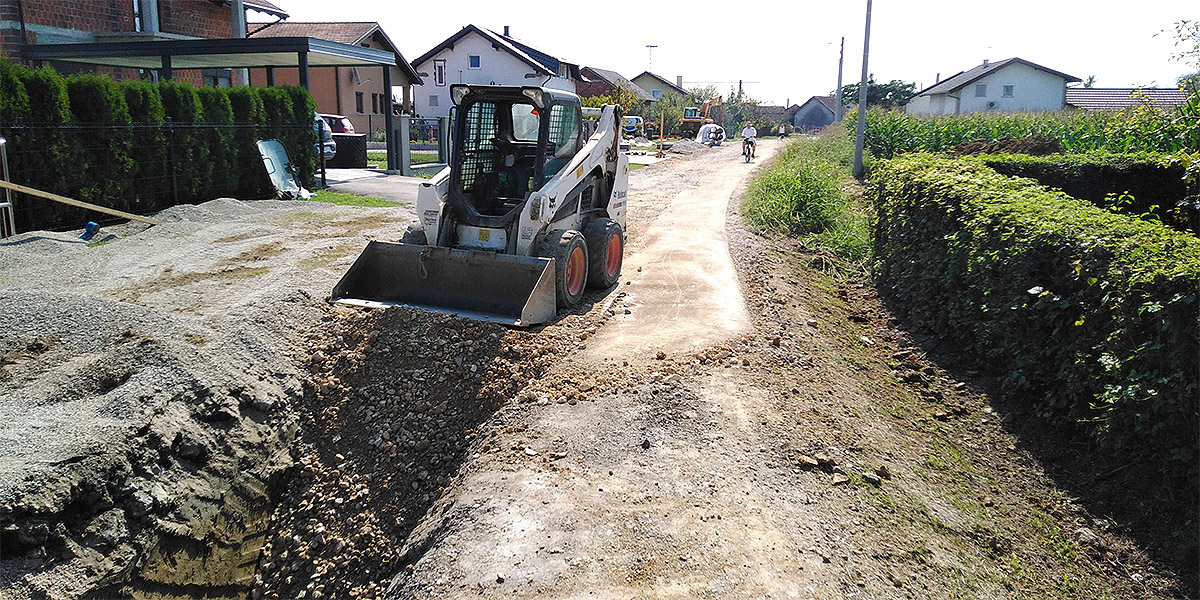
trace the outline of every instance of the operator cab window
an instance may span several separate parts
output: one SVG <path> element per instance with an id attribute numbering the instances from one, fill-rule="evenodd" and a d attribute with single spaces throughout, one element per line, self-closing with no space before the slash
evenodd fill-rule
<path id="1" fill-rule="evenodd" d="M 532 142 L 536 143 L 538 139 L 540 121 L 540 117 L 536 108 L 530 104 L 522 104 L 518 103 L 511 106 L 512 128 L 512 133 L 514 140 L 519 141 Z"/>
<path id="2" fill-rule="evenodd" d="M 580 144 L 580 115 L 578 106 L 571 104 L 556 104 L 551 107 L 550 119 L 549 144 L 544 167 L 544 179 L 550 179 L 565 167 L 579 150 Z"/>

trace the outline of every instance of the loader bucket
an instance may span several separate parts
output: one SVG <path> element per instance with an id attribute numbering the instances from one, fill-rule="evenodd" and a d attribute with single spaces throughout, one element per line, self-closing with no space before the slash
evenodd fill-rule
<path id="1" fill-rule="evenodd" d="M 475 319 L 527 327 L 552 320 L 556 313 L 556 303 L 553 259 L 509 255 L 441 247 L 372 241 L 333 289 L 331 300 L 340 303 L 371 307 L 403 305 Z"/>

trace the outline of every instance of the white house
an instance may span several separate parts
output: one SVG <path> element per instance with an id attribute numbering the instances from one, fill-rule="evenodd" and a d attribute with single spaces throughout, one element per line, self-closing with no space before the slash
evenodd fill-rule
<path id="1" fill-rule="evenodd" d="M 920 115 L 951 115 L 981 112 L 1056 111 L 1065 108 L 1066 84 L 1081 79 L 1017 58 L 989 63 L 986 59 L 981 65 L 959 73 L 917 93 L 905 108 L 908 113 Z"/>
<path id="2" fill-rule="evenodd" d="M 683 95 L 687 94 L 686 90 L 682 87 L 682 77 L 677 77 L 678 83 L 672 83 L 666 79 L 649 71 L 645 71 L 632 79 L 633 82 L 647 92 L 650 93 L 655 101 L 659 100 L 665 92 L 673 92 Z"/>
<path id="3" fill-rule="evenodd" d="M 519 86 L 530 85 L 575 92 L 577 81 L 583 80 L 578 65 L 560 60 L 530 47 L 510 37 L 507 25 L 502 35 L 470 24 L 412 62 L 413 69 L 422 74 L 423 84 L 415 88 L 413 99 L 415 112 L 422 117 L 447 117 L 451 106 L 449 86 L 457 83 Z"/>

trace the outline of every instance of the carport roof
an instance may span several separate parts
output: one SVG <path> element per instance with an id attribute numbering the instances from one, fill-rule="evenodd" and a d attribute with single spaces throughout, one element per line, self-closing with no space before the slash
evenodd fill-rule
<path id="1" fill-rule="evenodd" d="M 23 51 L 28 59 L 74 62 L 96 65 L 146 69 L 178 69 L 288 67 L 300 67 L 300 54 L 306 55 L 307 67 L 336 66 L 396 66 L 396 56 L 394 52 L 306 37 L 273 37 L 265 38 L 192 39 L 157 41 L 118 41 L 70 44 L 37 44 L 24 46 Z M 169 57 L 169 64 L 164 64 L 164 57 Z"/>

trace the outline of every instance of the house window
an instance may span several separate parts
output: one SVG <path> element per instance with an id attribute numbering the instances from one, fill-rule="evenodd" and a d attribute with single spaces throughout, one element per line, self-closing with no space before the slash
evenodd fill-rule
<path id="1" fill-rule="evenodd" d="M 429 95 L 429 107 L 439 107 L 439 95 Z"/>
<path id="2" fill-rule="evenodd" d="M 438 59 L 434 61 L 434 70 L 433 75 L 435 86 L 446 86 L 446 61 L 443 59 Z"/>
<path id="3" fill-rule="evenodd" d="M 373 93 L 371 94 L 372 102 L 372 114 L 378 114 L 379 112 L 378 98 L 378 94 Z"/>
<path id="4" fill-rule="evenodd" d="M 355 102 L 356 112 L 359 114 L 364 114 L 364 96 L 363 92 L 355 92 Z"/>
<path id="5" fill-rule="evenodd" d="M 468 65 L 469 69 L 481 69 L 481 55 L 469 55 L 468 60 Z"/>
<path id="6" fill-rule="evenodd" d="M 1008 84 L 1003 86 L 1002 97 L 1009 98 L 1013 97 L 1014 89 L 1014 84 Z"/>
<path id="7" fill-rule="evenodd" d="M 987 84 L 976 84 L 975 89 L 975 97 L 987 97 Z"/>
<path id="8" fill-rule="evenodd" d="M 662 91 L 657 89 L 651 91 L 651 93 L 653 97 L 656 101 L 661 99 Z"/>

